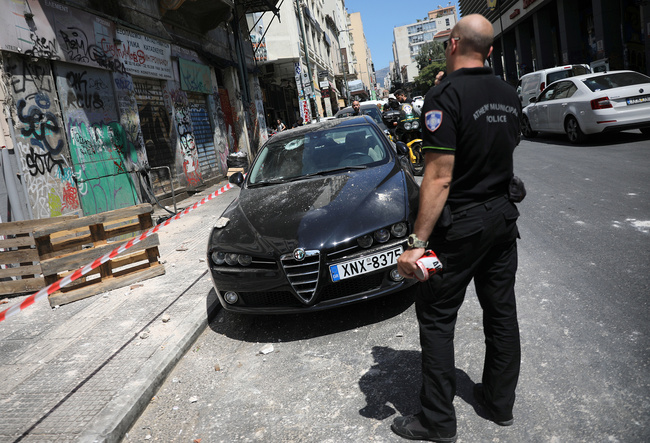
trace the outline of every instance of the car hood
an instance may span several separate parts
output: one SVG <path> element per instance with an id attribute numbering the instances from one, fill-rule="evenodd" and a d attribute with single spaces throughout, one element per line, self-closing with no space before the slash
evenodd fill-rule
<path id="1" fill-rule="evenodd" d="M 239 196 L 224 213 L 221 217 L 229 219 L 225 227 L 213 229 L 210 241 L 211 248 L 217 245 L 224 251 L 230 250 L 255 255 L 271 255 L 288 253 L 299 247 L 307 249 L 328 249 L 361 235 L 406 219 L 409 208 L 404 172 L 393 164 L 387 164 L 366 169 L 263 187 L 242 189 Z"/>

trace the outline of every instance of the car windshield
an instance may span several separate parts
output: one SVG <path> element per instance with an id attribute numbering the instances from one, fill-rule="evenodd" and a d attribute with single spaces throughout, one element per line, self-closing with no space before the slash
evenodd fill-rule
<path id="1" fill-rule="evenodd" d="M 583 83 L 593 92 L 605 90 L 618 87 L 630 86 L 640 84 L 650 83 L 650 78 L 642 74 L 635 72 L 620 72 L 618 73 L 612 73 L 583 79 Z"/>
<path id="2" fill-rule="evenodd" d="M 591 72 L 584 67 L 580 66 L 574 66 L 569 69 L 567 69 L 560 71 L 547 74 L 547 80 L 548 84 L 552 83 L 559 80 L 574 76 L 576 76 L 590 73 Z"/>
<path id="3" fill-rule="evenodd" d="M 362 169 L 383 163 L 388 159 L 389 155 L 384 144 L 374 129 L 369 125 L 342 126 L 325 130 L 303 133 L 298 133 L 295 137 L 283 138 L 276 140 L 271 139 L 263 148 L 252 167 L 249 176 L 249 185 L 256 185 L 270 184 L 353 169 Z"/>

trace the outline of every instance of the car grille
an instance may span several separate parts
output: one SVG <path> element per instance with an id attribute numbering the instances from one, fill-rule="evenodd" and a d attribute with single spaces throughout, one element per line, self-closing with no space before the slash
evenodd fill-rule
<path id="1" fill-rule="evenodd" d="M 345 297 L 349 295 L 369 291 L 380 288 L 384 278 L 385 272 L 379 272 L 377 273 L 361 276 L 347 280 L 340 281 L 329 285 L 324 288 L 319 297 L 319 301 L 327 301 Z"/>
<path id="2" fill-rule="evenodd" d="M 266 292 L 242 292 L 240 295 L 244 303 L 248 307 L 300 307 L 304 305 L 299 302 L 291 292 L 285 291 L 270 291 Z"/>
<path id="3" fill-rule="evenodd" d="M 299 261 L 295 259 L 293 254 L 286 254 L 281 257 L 281 261 L 289 282 L 296 293 L 301 299 L 308 303 L 313 299 L 316 291 L 319 277 L 320 265 L 320 252 L 315 249 L 310 251 L 305 251 L 305 256 L 304 260 Z"/>

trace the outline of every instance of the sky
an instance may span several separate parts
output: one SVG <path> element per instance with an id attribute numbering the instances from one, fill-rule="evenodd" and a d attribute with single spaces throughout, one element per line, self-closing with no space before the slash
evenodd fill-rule
<path id="1" fill-rule="evenodd" d="M 374 67 L 376 71 L 388 67 L 389 62 L 393 61 L 392 49 L 393 35 L 393 28 L 413 23 L 420 19 L 426 18 L 429 11 L 438 9 L 438 5 L 445 8 L 450 3 L 455 6 L 460 19 L 460 13 L 457 0 L 427 0 L 345 0 L 345 5 L 349 13 L 360 12 L 366 39 L 371 52 Z"/>

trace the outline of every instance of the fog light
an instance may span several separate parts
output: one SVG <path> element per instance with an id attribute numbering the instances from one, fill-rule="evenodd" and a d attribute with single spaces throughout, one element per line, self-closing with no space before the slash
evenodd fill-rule
<path id="1" fill-rule="evenodd" d="M 390 276 L 389 274 L 390 279 L 396 282 L 398 282 L 404 280 L 404 277 L 397 272 L 399 271 L 395 268 L 390 271 Z"/>
<path id="2" fill-rule="evenodd" d="M 213 261 L 216 265 L 221 265 L 225 263 L 225 253 L 217 251 L 216 251 L 211 254 L 211 257 Z"/>
<path id="3" fill-rule="evenodd" d="M 252 262 L 252 257 L 249 255 L 241 254 L 243 255 L 239 255 L 238 261 L 241 266 L 249 266 Z"/>
<path id="4" fill-rule="evenodd" d="M 224 298 L 226 302 L 230 304 L 234 304 L 237 303 L 238 299 L 238 295 L 237 293 L 232 291 L 229 291 L 224 294 Z"/>
<path id="5" fill-rule="evenodd" d="M 372 236 L 368 235 L 364 235 L 358 239 L 358 243 L 360 247 L 364 248 L 368 248 L 373 245 L 373 240 Z"/>
<path id="6" fill-rule="evenodd" d="M 413 123 L 412 121 L 412 129 L 414 130 L 419 129 L 419 123 L 418 121 L 414 121 Z"/>
<path id="7" fill-rule="evenodd" d="M 384 243 L 389 240 L 390 236 L 390 232 L 386 229 L 381 229 L 374 232 L 374 237 L 376 241 L 380 243 Z"/>
<path id="8" fill-rule="evenodd" d="M 407 233 L 408 231 L 406 223 L 402 222 L 395 224 L 391 226 L 391 234 L 396 237 L 399 238 L 404 237 Z"/>
<path id="9" fill-rule="evenodd" d="M 411 130 L 411 123 L 407 122 L 405 122 L 404 125 L 404 129 L 407 131 Z"/>
<path id="10" fill-rule="evenodd" d="M 232 266 L 233 265 L 237 264 L 238 260 L 238 254 L 234 253 L 227 253 L 225 257 L 225 261 L 227 264 Z"/>

